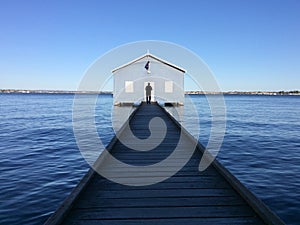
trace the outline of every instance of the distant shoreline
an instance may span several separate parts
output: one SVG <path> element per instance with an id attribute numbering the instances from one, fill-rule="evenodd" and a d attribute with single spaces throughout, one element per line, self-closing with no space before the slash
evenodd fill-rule
<path id="1" fill-rule="evenodd" d="M 296 90 L 292 90 L 294 91 L 236 91 L 218 92 L 207 92 L 205 93 L 201 91 L 186 91 L 185 94 L 194 95 L 202 95 L 206 94 L 215 95 L 221 94 L 226 95 L 300 95 L 300 91 Z"/>
<path id="2" fill-rule="evenodd" d="M 217 92 L 213 92 L 193 91 L 185 91 L 185 94 L 192 95 L 202 95 L 206 94 L 213 95 L 221 95 L 219 94 L 228 95 L 300 95 L 300 91 L 296 90 L 292 90 L 294 91 L 237 91 Z M 27 90 L 7 89 L 0 89 L 0 93 L 10 93 L 31 94 L 102 94 L 113 95 L 112 91 L 74 91 L 54 90 Z"/>

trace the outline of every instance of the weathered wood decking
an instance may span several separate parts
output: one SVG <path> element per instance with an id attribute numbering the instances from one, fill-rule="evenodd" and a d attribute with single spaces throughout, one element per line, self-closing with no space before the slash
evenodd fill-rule
<path id="1" fill-rule="evenodd" d="M 163 182 L 147 186 L 127 186 L 111 182 L 91 170 L 74 190 L 61 207 L 49 218 L 46 224 L 105 224 L 109 225 L 146 224 L 164 225 L 169 224 L 198 224 L 284 224 L 281 220 L 275 215 L 220 164 L 216 160 L 205 172 L 199 172 L 198 167 L 203 150 L 202 146 L 198 145 L 197 149 L 186 165 L 176 174 Z M 154 116 L 158 116 L 164 120 L 167 126 L 167 135 L 161 145 L 151 151 L 141 152 L 129 149 L 119 142 L 115 137 L 108 147 L 112 155 L 126 163 L 136 165 L 147 165 L 155 163 L 165 158 L 175 149 L 180 131 L 180 125 L 166 113 L 164 109 L 155 104 L 150 105 L 142 104 L 130 119 L 130 126 L 135 135 L 140 138 L 149 136 L 148 123 Z M 129 175 L 128 179 L 135 179 L 141 174 L 136 173 Z M 166 168 L 157 168 L 162 171 L 172 169 L 172 165 Z M 114 168 L 121 175 L 122 177 L 122 168 Z M 188 134 L 186 140 L 195 141 Z M 110 163 L 105 160 L 106 165 Z"/>

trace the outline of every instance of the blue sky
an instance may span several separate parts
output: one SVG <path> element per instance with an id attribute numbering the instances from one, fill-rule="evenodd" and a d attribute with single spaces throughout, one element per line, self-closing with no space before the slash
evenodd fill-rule
<path id="1" fill-rule="evenodd" d="M 0 89 L 42 89 L 75 90 L 89 65 L 96 59 L 111 49 L 126 43 L 143 40 L 160 40 L 172 42 L 183 46 L 191 50 L 201 57 L 212 70 L 222 90 L 226 91 L 233 90 L 300 90 L 300 0 L 281 0 L 263 1 L 259 0 L 189 1 L 112 1 L 12 1 L 1 1 L 0 14 Z M 188 80 L 185 87 L 186 91 L 194 88 Z"/>

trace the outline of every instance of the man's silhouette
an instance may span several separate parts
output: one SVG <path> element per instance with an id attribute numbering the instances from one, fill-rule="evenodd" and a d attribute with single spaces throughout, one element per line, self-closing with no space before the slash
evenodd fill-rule
<path id="1" fill-rule="evenodd" d="M 146 95 L 146 100 L 147 104 L 152 104 L 150 103 L 151 101 L 151 96 L 152 86 L 151 88 L 150 83 L 147 83 L 149 84 L 145 87 Z"/>

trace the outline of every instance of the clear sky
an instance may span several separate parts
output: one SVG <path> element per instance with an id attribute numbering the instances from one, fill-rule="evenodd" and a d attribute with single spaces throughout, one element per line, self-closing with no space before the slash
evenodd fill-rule
<path id="1" fill-rule="evenodd" d="M 113 48 L 125 43 L 143 40 L 160 40 L 173 42 L 192 50 L 206 62 L 213 72 L 220 86 L 223 91 L 236 90 L 248 91 L 253 90 L 300 90 L 300 0 L 239 0 L 233 1 L 229 0 L 161 1 L 157 0 L 147 1 L 116 1 L 112 0 L 100 1 L 30 1 L 11 1 L 0 1 L 0 89 L 37 89 L 76 90 L 81 78 L 90 64 L 101 55 Z M 194 89 L 187 80 L 185 90 Z"/>

